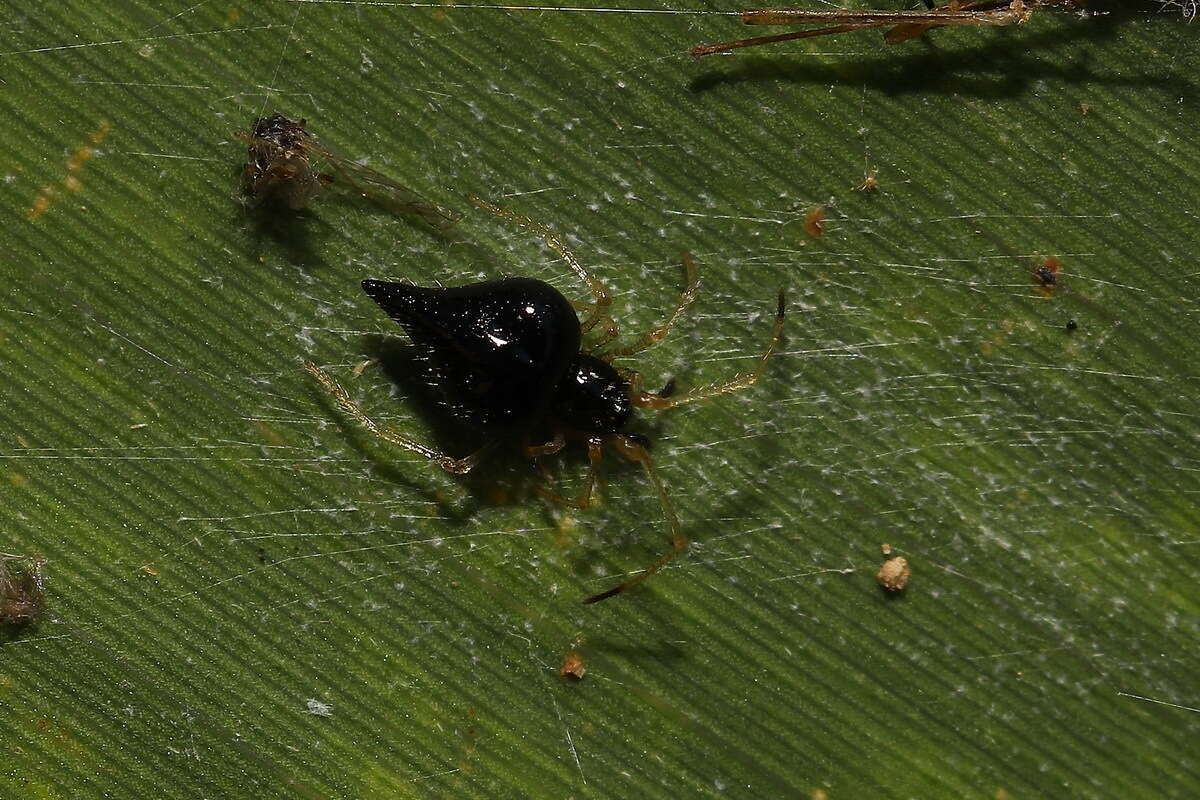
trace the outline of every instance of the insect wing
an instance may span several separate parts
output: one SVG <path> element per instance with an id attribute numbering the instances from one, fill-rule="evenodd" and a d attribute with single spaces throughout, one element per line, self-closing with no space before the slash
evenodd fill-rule
<path id="1" fill-rule="evenodd" d="M 417 217 L 436 230 L 445 230 L 457 223 L 458 217 L 451 212 L 427 200 L 413 190 L 398 183 L 364 165 L 344 157 L 315 141 L 309 146 L 313 151 L 319 153 L 329 165 L 335 176 L 335 182 L 340 180 L 363 197 L 384 208 L 400 215 Z"/>

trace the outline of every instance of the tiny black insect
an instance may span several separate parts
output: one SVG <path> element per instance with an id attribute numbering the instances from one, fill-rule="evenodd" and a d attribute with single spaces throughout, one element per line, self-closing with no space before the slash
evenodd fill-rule
<path id="1" fill-rule="evenodd" d="M 694 263 L 687 252 L 682 256 L 688 283 L 672 315 L 631 345 L 604 349 L 619 333 L 607 311 L 612 299 L 604 285 L 579 263 L 552 231 L 525 218 L 472 197 L 474 204 L 539 235 L 566 261 L 593 293 L 593 303 L 572 303 L 551 285 L 536 279 L 513 277 L 445 289 L 373 280 L 362 281 L 363 290 L 394 320 L 401 325 L 423 354 L 427 369 L 426 379 L 440 389 L 444 404 L 456 418 L 473 423 L 496 435 L 489 444 L 463 459 L 454 458 L 369 419 L 336 381 L 311 362 L 305 367 L 336 399 L 340 407 L 373 434 L 431 460 L 449 472 L 466 474 L 500 441 L 516 441 L 531 460 L 561 451 L 568 440 L 585 442 L 591 467 L 580 497 L 571 499 L 539 486 L 539 494 L 554 502 L 584 510 L 592 504 L 597 480 L 597 468 L 606 445 L 643 468 L 662 505 L 671 547 L 657 562 L 627 581 L 583 601 L 590 604 L 626 591 L 658 571 L 688 546 L 671 500 L 640 437 L 624 432 L 636 407 L 662 410 L 726 394 L 751 386 L 759 378 L 781 338 L 786 296 L 780 291 L 770 342 L 753 370 L 676 397 L 672 380 L 662 392 L 643 392 L 639 373 L 611 363 L 659 343 L 697 297 L 698 285 Z M 594 329 L 602 330 L 599 343 L 582 352 L 583 334 Z M 587 312 L 582 322 L 576 311 Z"/>

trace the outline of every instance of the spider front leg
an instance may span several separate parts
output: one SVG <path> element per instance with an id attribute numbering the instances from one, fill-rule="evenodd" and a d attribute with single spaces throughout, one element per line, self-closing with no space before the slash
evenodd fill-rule
<path id="1" fill-rule="evenodd" d="M 619 329 L 612 317 L 605 312 L 592 327 L 600 326 L 603 330 L 601 336 L 589 347 L 592 351 L 603 347 L 614 340 L 619 336 Z M 575 301 L 571 301 L 572 307 L 577 311 L 591 312 L 594 308 L 594 304 Z"/>
<path id="2" fill-rule="evenodd" d="M 727 394 L 750 387 L 759 379 L 776 349 L 781 337 L 785 313 L 786 301 L 785 292 L 780 289 L 771 338 L 767 348 L 760 357 L 758 365 L 752 371 L 741 373 L 727 381 L 709 385 L 678 396 L 665 396 L 661 393 L 648 393 L 641 391 L 638 385 L 633 385 L 633 402 L 635 406 L 657 410 L 663 410 Z"/>
<path id="3" fill-rule="evenodd" d="M 501 208 L 478 197 L 472 196 L 467 199 L 476 206 L 518 226 L 539 235 L 547 245 L 557 253 L 586 285 L 594 298 L 590 315 L 582 324 L 582 330 L 587 331 L 607 317 L 607 310 L 612 301 L 611 295 L 604 284 L 585 267 L 566 246 L 558 235 L 547 227 L 509 210 Z"/>
<path id="4" fill-rule="evenodd" d="M 603 454 L 603 439 L 599 437 L 589 437 L 588 442 L 589 469 L 585 484 L 579 496 L 574 499 L 566 497 L 552 490 L 540 486 L 535 488 L 538 494 L 548 501 L 576 509 L 583 510 L 590 508 L 594 504 L 595 491 L 598 480 L 598 466 Z M 540 469 L 543 477 L 549 480 L 548 470 Z M 540 448 L 526 448 L 528 452 Z M 557 436 L 555 441 L 561 441 Z"/>
<path id="5" fill-rule="evenodd" d="M 676 307 L 670 316 L 661 324 L 651 329 L 632 345 L 613 349 L 602 356 L 603 360 L 607 361 L 635 354 L 651 347 L 665 339 L 673 327 L 697 298 L 699 286 L 696 267 L 690 253 L 685 251 L 682 255 L 682 263 L 686 278 L 686 283 Z"/>
<path id="6" fill-rule="evenodd" d="M 335 399 L 340 408 L 368 431 L 379 438 L 417 454 L 435 463 L 448 472 L 459 474 L 465 474 L 471 471 L 492 445 L 487 445 L 464 459 L 456 459 L 428 446 L 407 437 L 390 427 L 380 424 L 369 418 L 343 388 L 334 379 L 313 363 L 305 361 L 305 368 Z"/>
<path id="7" fill-rule="evenodd" d="M 604 441 L 612 445 L 618 452 L 631 461 L 641 464 L 648 479 L 659 498 L 667 528 L 671 548 L 652 565 L 633 577 L 614 587 L 584 600 L 585 604 L 596 603 L 632 589 L 660 570 L 688 548 L 689 542 L 687 538 L 682 532 L 677 514 L 665 486 L 654 468 L 652 459 L 646 448 L 627 435 L 619 434 L 609 434 Z"/>

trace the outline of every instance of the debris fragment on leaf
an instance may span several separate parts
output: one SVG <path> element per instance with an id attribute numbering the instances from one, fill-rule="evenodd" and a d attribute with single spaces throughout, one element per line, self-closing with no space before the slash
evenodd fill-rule
<path id="1" fill-rule="evenodd" d="M 904 589 L 909 582 L 911 571 L 905 558 L 898 556 L 884 561 L 875 578 L 880 586 L 890 591 L 898 592 Z"/>
<path id="2" fill-rule="evenodd" d="M 587 670 L 579 653 L 575 652 L 570 652 L 565 658 L 559 672 L 560 676 L 577 680 L 581 680 L 585 675 Z"/>
<path id="3" fill-rule="evenodd" d="M 0 626 L 20 626 L 35 622 L 45 612 L 45 598 L 43 569 L 45 561 L 41 559 L 36 559 L 0 553 Z"/>

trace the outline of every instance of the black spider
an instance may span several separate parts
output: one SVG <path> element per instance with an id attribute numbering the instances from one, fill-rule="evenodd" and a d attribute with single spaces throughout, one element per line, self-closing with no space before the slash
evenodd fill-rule
<path id="1" fill-rule="evenodd" d="M 471 422 L 495 434 L 489 443 L 465 458 L 454 458 L 369 419 L 335 380 L 310 362 L 305 367 L 336 399 L 342 409 L 375 435 L 429 459 L 451 473 L 465 474 L 475 467 L 486 453 L 502 441 L 516 442 L 532 460 L 559 452 L 569 439 L 587 443 L 590 470 L 582 494 L 573 500 L 539 486 L 538 493 L 557 503 L 581 509 L 591 506 L 597 480 L 597 467 L 606 445 L 642 467 L 661 502 L 671 544 L 669 551 L 639 575 L 583 601 L 590 604 L 629 590 L 663 567 L 689 545 L 668 494 L 641 438 L 624 432 L 635 407 L 662 410 L 726 394 L 751 386 L 760 376 L 780 340 L 786 299 L 780 290 L 770 343 L 753 370 L 680 396 L 672 396 L 673 381 L 662 392 L 643 392 L 639 373 L 613 365 L 613 360 L 637 353 L 661 341 L 695 299 L 699 288 L 691 255 L 682 255 L 688 283 L 671 317 L 631 345 L 603 350 L 619 333 L 607 311 L 612 299 L 604 285 L 582 266 L 553 232 L 523 217 L 473 198 L 477 206 L 539 234 L 572 268 L 593 293 L 593 303 L 572 303 L 550 284 L 530 278 L 506 278 L 450 288 L 421 287 L 406 283 L 365 280 L 362 289 L 402 327 L 424 355 L 428 380 L 440 390 L 444 404 L 455 418 Z M 599 326 L 603 332 L 598 343 L 581 352 L 583 334 Z M 576 311 L 587 312 L 582 322 Z"/>

